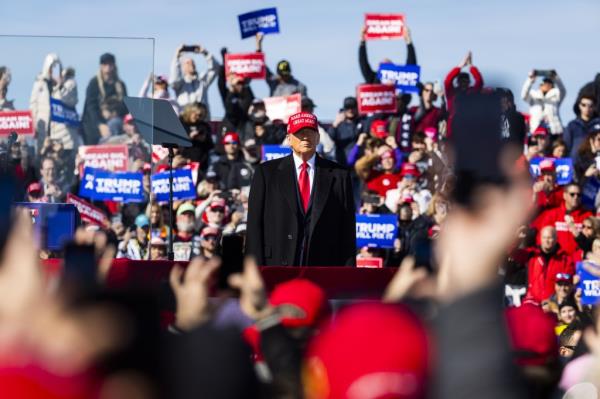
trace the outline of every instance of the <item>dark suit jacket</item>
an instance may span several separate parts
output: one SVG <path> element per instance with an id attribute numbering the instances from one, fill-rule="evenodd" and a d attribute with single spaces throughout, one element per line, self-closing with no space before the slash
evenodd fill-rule
<path id="1" fill-rule="evenodd" d="M 355 211 L 352 186 L 349 170 L 336 163 L 316 156 L 315 173 L 308 219 L 300 207 L 296 174 L 292 155 L 263 163 L 256 168 L 250 191 L 247 227 L 246 254 L 255 256 L 259 265 L 272 266 L 298 265 L 304 236 L 307 244 L 304 265 L 313 266 L 354 266 L 356 253 L 355 242 Z"/>

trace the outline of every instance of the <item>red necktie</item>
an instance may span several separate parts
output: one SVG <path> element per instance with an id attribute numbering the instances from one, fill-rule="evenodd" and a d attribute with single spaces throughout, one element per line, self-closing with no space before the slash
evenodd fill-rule
<path id="1" fill-rule="evenodd" d="M 308 166 L 307 162 L 303 162 L 301 166 L 301 170 L 299 176 L 299 186 L 300 194 L 305 213 L 308 208 L 310 197 L 310 183 L 308 174 L 307 170 Z"/>

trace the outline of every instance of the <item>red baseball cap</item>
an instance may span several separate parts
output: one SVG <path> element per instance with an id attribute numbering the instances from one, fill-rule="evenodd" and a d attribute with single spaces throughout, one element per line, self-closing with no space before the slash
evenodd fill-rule
<path id="1" fill-rule="evenodd" d="M 396 156 L 395 157 L 395 152 L 392 150 L 388 150 L 381 154 L 381 159 L 391 158 L 395 160 Z"/>
<path id="2" fill-rule="evenodd" d="M 438 131 L 435 127 L 428 127 L 424 129 L 424 132 L 425 136 L 430 138 L 435 141 L 437 141 Z"/>
<path id="3" fill-rule="evenodd" d="M 37 193 L 41 193 L 42 191 L 42 187 L 40 183 L 38 182 L 34 182 L 30 184 L 29 185 L 27 188 L 27 194 L 31 194 L 37 192 Z"/>
<path id="4" fill-rule="evenodd" d="M 548 135 L 548 131 L 546 127 L 542 125 L 539 125 L 532 133 L 533 136 L 543 135 L 544 136 Z"/>
<path id="5" fill-rule="evenodd" d="M 382 138 L 382 139 L 388 136 L 388 133 L 386 127 L 386 122 L 382 120 L 376 120 L 371 123 L 370 131 L 373 136 L 378 138 Z"/>
<path id="6" fill-rule="evenodd" d="M 238 134 L 234 132 L 228 132 L 223 136 L 222 140 L 222 144 L 235 143 L 240 143 L 240 139 Z"/>
<path id="7" fill-rule="evenodd" d="M 306 112 L 300 112 L 290 116 L 288 121 L 287 128 L 287 134 L 295 134 L 300 130 L 306 128 L 311 129 L 318 132 L 318 122 L 317 118 L 314 114 Z"/>
<path id="8" fill-rule="evenodd" d="M 505 313 L 507 322 L 509 337 L 514 351 L 522 354 L 515 359 L 518 365 L 544 365 L 558 357 L 558 347 L 554 328 L 556 324 L 556 318 L 545 313 L 540 307 L 530 303 L 525 303 L 518 307 L 512 307 L 507 309 Z"/>
<path id="9" fill-rule="evenodd" d="M 133 117 L 131 114 L 126 114 L 123 119 L 123 123 L 126 124 L 133 123 L 134 118 Z"/>
<path id="10" fill-rule="evenodd" d="M 415 177 L 419 177 L 420 174 L 417 166 L 413 163 L 410 163 L 406 162 L 402 165 L 401 169 L 400 174 L 403 178 L 406 175 L 411 175 Z"/>
<path id="11" fill-rule="evenodd" d="M 202 229 L 200 236 L 203 238 L 207 236 L 214 236 L 218 237 L 220 235 L 220 231 L 218 228 L 214 227 L 207 226 Z"/>
<path id="12" fill-rule="evenodd" d="M 540 168 L 540 172 L 555 172 L 555 167 L 554 160 L 552 159 L 544 159 L 540 162 L 539 166 Z"/>
<path id="13" fill-rule="evenodd" d="M 209 207 L 211 210 L 217 208 L 223 208 L 223 210 L 226 206 L 226 202 L 225 199 L 221 198 L 214 198 L 211 202 Z"/>
<path id="14" fill-rule="evenodd" d="M 348 307 L 341 311 L 331 323 L 309 344 L 305 360 L 303 377 L 308 397 L 321 399 L 338 398 L 418 398 L 424 397 L 429 369 L 430 346 L 427 333 L 421 321 L 405 307 L 378 303 L 365 303 Z"/>
<path id="15" fill-rule="evenodd" d="M 297 278 L 277 285 L 272 292 L 268 301 L 274 306 L 291 305 L 300 310 L 304 315 L 296 317 L 285 317 L 281 319 L 282 326 L 291 327 L 311 327 L 316 325 L 325 315 L 329 313 L 329 307 L 325 293 L 323 289 L 314 283 L 306 279 Z"/>

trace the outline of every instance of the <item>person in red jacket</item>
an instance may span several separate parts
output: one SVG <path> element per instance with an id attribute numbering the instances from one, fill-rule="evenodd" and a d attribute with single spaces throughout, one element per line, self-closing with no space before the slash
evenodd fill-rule
<path id="1" fill-rule="evenodd" d="M 563 202 L 559 207 L 549 209 L 543 212 L 532 222 L 531 227 L 535 229 L 539 232 L 546 226 L 552 226 L 556 229 L 557 235 L 557 240 L 561 248 L 570 255 L 577 251 L 578 247 L 573 234 L 570 230 L 581 230 L 583 220 L 592 215 L 592 213 L 581 206 L 581 188 L 575 183 L 570 183 L 564 187 Z M 540 243 L 541 238 L 541 234 L 538 234 L 537 242 Z"/>
<path id="2" fill-rule="evenodd" d="M 554 162 L 552 159 L 545 159 L 539 163 L 540 171 L 540 176 L 534 184 L 533 189 L 535 196 L 535 202 L 539 213 L 540 212 L 552 208 L 559 207 L 563 201 L 564 192 L 561 186 L 556 185 L 556 174 Z"/>
<path id="3" fill-rule="evenodd" d="M 550 226 L 546 226 L 541 231 L 541 242 L 539 246 L 531 251 L 529 260 L 527 264 L 528 272 L 528 285 L 526 299 L 532 299 L 540 304 L 554 294 L 557 275 L 561 273 L 566 274 L 573 275 L 575 269 L 572 257 L 563 250 L 557 242 L 557 233 L 554 227 Z"/>
<path id="4" fill-rule="evenodd" d="M 469 52 L 463 61 L 456 67 L 451 70 L 445 78 L 444 85 L 447 103 L 447 107 L 450 114 L 452 113 L 453 102 L 456 95 L 462 92 L 477 92 L 481 90 L 483 86 L 483 78 L 478 68 L 472 65 L 472 54 L 469 50 Z M 461 68 L 469 66 L 469 71 L 474 80 L 473 86 L 468 72 L 461 72 Z M 456 79 L 456 86 L 453 84 Z"/>
<path id="5" fill-rule="evenodd" d="M 388 190 L 395 189 L 398 183 L 402 178 L 400 174 L 395 172 L 396 156 L 394 151 L 390 149 L 381 154 L 380 159 L 381 171 L 378 173 L 373 173 L 373 177 L 367 181 L 367 187 L 370 191 L 374 191 L 379 195 L 385 197 Z"/>

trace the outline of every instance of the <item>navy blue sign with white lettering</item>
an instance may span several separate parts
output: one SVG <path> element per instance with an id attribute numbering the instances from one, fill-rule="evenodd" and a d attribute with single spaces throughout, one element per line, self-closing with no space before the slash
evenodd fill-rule
<path id="1" fill-rule="evenodd" d="M 109 200 L 119 202 L 142 202 L 144 199 L 144 193 L 142 184 L 143 174 L 136 172 L 111 172 L 100 169 L 86 167 L 80 185 L 79 196 L 95 200 Z"/>
<path id="2" fill-rule="evenodd" d="M 51 116 L 51 120 L 55 122 L 67 124 L 73 126 L 79 126 L 79 117 L 75 108 L 64 104 L 61 100 L 50 97 Z"/>
<path id="3" fill-rule="evenodd" d="M 190 169 L 175 169 L 173 172 L 173 199 L 178 200 L 195 199 L 196 195 L 196 192 L 192 177 L 192 173 Z M 156 196 L 157 202 L 167 202 L 169 198 L 169 171 L 155 174 L 152 177 L 152 191 Z"/>
<path id="4" fill-rule="evenodd" d="M 243 14 L 238 16 L 239 23 L 242 39 L 254 36 L 259 32 L 267 34 L 279 33 L 279 25 L 277 12 L 277 8 L 268 8 Z"/>
<path id="5" fill-rule="evenodd" d="M 393 248 L 395 239 L 397 235 L 397 216 L 392 214 L 372 214 L 370 215 L 356 214 L 356 246 L 359 248 L 364 247 Z"/>
<path id="6" fill-rule="evenodd" d="M 397 92 L 408 93 L 419 93 L 418 85 L 420 78 L 420 66 L 416 65 L 398 65 L 391 63 L 380 64 L 378 72 L 378 78 L 383 84 L 392 82 L 395 84 Z"/>

